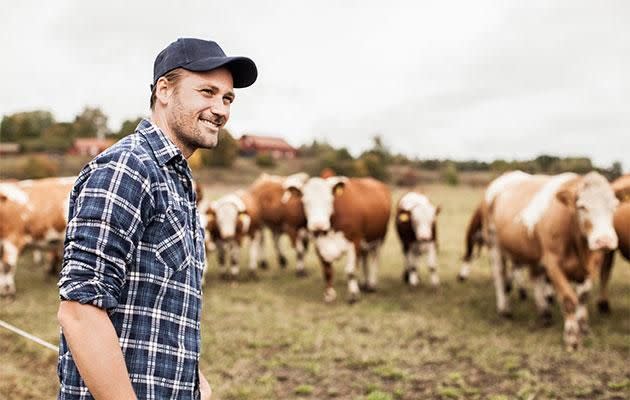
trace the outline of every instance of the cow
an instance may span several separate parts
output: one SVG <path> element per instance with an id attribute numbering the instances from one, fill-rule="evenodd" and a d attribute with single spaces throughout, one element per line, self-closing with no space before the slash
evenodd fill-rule
<path id="1" fill-rule="evenodd" d="M 439 285 L 439 277 L 437 273 L 437 217 L 441 208 L 432 204 L 426 195 L 415 192 L 409 192 L 402 196 L 399 201 L 396 212 L 396 228 L 401 242 L 406 263 L 402 279 L 411 286 L 417 286 L 419 281 L 418 274 L 416 268 L 417 260 L 422 254 L 427 253 L 427 265 L 431 274 L 431 283 L 434 287 Z"/>
<path id="2" fill-rule="evenodd" d="M 226 195 L 211 203 L 203 212 L 207 243 L 205 244 L 209 250 L 208 240 L 216 247 L 221 277 L 225 279 L 236 277 L 239 273 L 240 265 L 240 251 L 245 239 L 249 238 L 251 242 L 249 252 L 249 266 L 250 276 L 255 277 L 262 236 L 259 210 L 254 198 L 247 191 L 239 191 Z"/>
<path id="3" fill-rule="evenodd" d="M 620 255 L 630 262 L 630 173 L 616 179 L 611 185 L 620 203 L 614 215 L 613 224 L 619 240 L 618 248 Z M 599 311 L 605 314 L 610 313 L 610 307 L 608 297 L 607 288 L 610 277 L 615 255 L 615 251 L 610 251 L 606 256 L 601 272 L 600 277 L 601 281 L 599 298 L 597 304 Z"/>
<path id="4" fill-rule="evenodd" d="M 287 234 L 297 255 L 296 268 L 296 274 L 299 278 L 307 275 L 304 265 L 304 256 L 308 246 L 308 235 L 306 229 L 306 219 L 300 198 L 291 196 L 291 191 L 285 193 L 285 189 L 294 185 L 302 185 L 309 176 L 303 172 L 285 177 L 263 174 L 249 187 L 248 191 L 258 206 L 261 224 L 271 231 L 274 246 L 278 259 L 278 263 L 281 268 L 287 268 L 287 259 L 280 246 L 280 238 L 282 234 Z M 260 267 L 266 269 L 268 265 L 266 257 L 263 252 L 260 262 Z"/>
<path id="5" fill-rule="evenodd" d="M 469 222 L 465 235 L 465 252 L 462 258 L 462 265 L 458 274 L 457 278 L 459 282 L 464 282 L 469 278 L 472 261 L 481 255 L 482 248 L 487 247 L 483 239 L 482 218 L 482 204 L 478 204 Z M 526 278 L 524 269 L 525 265 L 514 265 L 510 268 L 508 268 L 509 261 L 504 258 L 502 261 L 505 267 L 505 289 L 506 293 L 510 293 L 513 287 L 515 287 L 521 300 L 526 300 L 528 296 L 526 288 Z M 553 302 L 553 288 L 547 280 L 544 290 L 544 296 L 550 304 Z M 545 325 L 550 323 L 551 313 L 546 313 L 543 316 Z"/>
<path id="6" fill-rule="evenodd" d="M 68 203 L 75 177 L 53 178 L 12 182 L 4 181 L 0 185 L 0 296 L 14 296 L 16 291 L 15 284 L 15 274 L 18 258 L 26 248 L 31 248 L 45 251 L 49 254 L 50 264 L 47 268 L 50 274 L 55 274 L 61 261 L 64 234 L 67 223 Z"/>
<path id="7" fill-rule="evenodd" d="M 308 231 L 314 238 L 316 251 L 322 267 L 325 281 L 324 302 L 333 302 L 336 298 L 336 293 L 333 287 L 333 272 L 332 263 L 345 254 L 347 258 L 345 271 L 348 279 L 348 301 L 352 303 L 358 300 L 360 291 L 356 276 L 357 265 L 360 261 L 363 266 L 365 282 L 363 286 L 366 292 L 374 291 L 377 284 L 377 266 L 379 251 L 384 240 L 391 211 L 391 193 L 386 185 L 372 178 L 350 178 L 339 176 L 333 176 L 326 179 L 311 176 L 304 184 L 293 184 L 286 190 L 301 199 L 306 217 Z"/>
<path id="8" fill-rule="evenodd" d="M 617 248 L 618 239 L 613 226 L 613 214 L 619 202 L 607 180 L 595 171 L 582 176 L 570 173 L 553 176 L 513 173 L 502 176 L 506 184 L 490 186 L 482 207 L 484 239 L 489 248 L 497 302 L 497 308 L 500 314 L 509 316 L 509 303 L 505 294 L 504 265 L 503 260 L 507 259 L 517 265 L 529 265 L 536 280 L 534 296 L 540 311 L 545 312 L 548 305 L 542 294 L 546 274 L 552 283 L 564 315 L 564 342 L 568 351 L 576 350 L 588 328 L 588 317 L 586 302 L 593 281 L 601 268 L 605 252 Z M 571 280 L 579 283 L 575 291 L 570 284 Z"/>

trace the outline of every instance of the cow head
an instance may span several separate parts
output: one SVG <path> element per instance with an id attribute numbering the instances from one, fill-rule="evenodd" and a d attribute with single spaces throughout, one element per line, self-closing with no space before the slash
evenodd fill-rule
<path id="1" fill-rule="evenodd" d="M 614 250 L 618 244 L 618 238 L 613 226 L 613 215 L 619 203 L 609 183 L 603 176 L 596 172 L 592 172 L 584 176 L 566 183 L 557 193 L 556 198 L 575 212 L 580 232 L 586 239 L 590 250 Z"/>
<path id="2" fill-rule="evenodd" d="M 212 203 L 207 214 L 208 221 L 208 225 L 213 224 L 217 227 L 221 238 L 226 240 L 234 238 L 237 232 L 241 232 L 245 233 L 249 231 L 249 227 L 251 222 L 251 218 L 248 214 L 244 203 L 238 194 L 229 194 Z"/>
<path id="3" fill-rule="evenodd" d="M 285 195 L 289 192 L 293 195 L 301 197 L 307 222 L 307 229 L 312 232 L 328 232 L 331 228 L 331 220 L 334 210 L 334 198 L 343 193 L 348 177 L 333 176 L 326 179 L 315 177 L 309 179 L 301 185 L 293 185 L 285 189 Z"/>
<path id="4" fill-rule="evenodd" d="M 426 196 L 418 193 L 411 192 L 403 196 L 399 203 L 398 221 L 402 223 L 409 221 L 414 231 L 416 239 L 420 241 L 428 241 L 435 240 L 434 235 L 434 226 L 436 222 L 436 218 L 440 211 L 440 207 L 432 205 Z"/>

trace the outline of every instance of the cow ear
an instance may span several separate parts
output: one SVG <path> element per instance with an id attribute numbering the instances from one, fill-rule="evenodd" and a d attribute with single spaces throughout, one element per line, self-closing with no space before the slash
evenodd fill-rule
<path id="1" fill-rule="evenodd" d="M 292 196 L 294 196 L 298 198 L 302 198 L 302 194 L 301 190 L 296 187 L 292 186 L 287 188 L 286 188 L 283 194 L 281 199 L 281 203 L 286 204 Z"/>
<path id="2" fill-rule="evenodd" d="M 334 196 L 338 196 L 342 195 L 345 189 L 345 182 L 341 181 L 339 182 L 337 182 L 333 187 L 332 192 Z"/>
<path id="3" fill-rule="evenodd" d="M 251 222 L 251 218 L 247 213 L 246 211 L 241 211 L 243 212 L 239 212 L 238 219 L 241 222 L 242 226 L 242 231 L 245 232 L 249 232 L 249 230 Z"/>
<path id="4" fill-rule="evenodd" d="M 569 188 L 564 188 L 557 192 L 556 197 L 561 203 L 568 207 L 574 207 L 577 199 L 575 191 Z"/>
<path id="5" fill-rule="evenodd" d="M 630 187 L 626 187 L 628 188 L 625 188 L 615 191 L 615 194 L 618 200 L 621 202 L 629 201 L 630 199 Z"/>
<path id="6" fill-rule="evenodd" d="M 405 223 L 409 221 L 410 219 L 410 212 L 408 211 L 400 211 L 398 215 L 398 221 L 402 223 Z"/>

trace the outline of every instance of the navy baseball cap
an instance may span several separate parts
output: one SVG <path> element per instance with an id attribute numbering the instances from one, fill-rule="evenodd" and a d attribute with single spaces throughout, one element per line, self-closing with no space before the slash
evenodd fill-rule
<path id="1" fill-rule="evenodd" d="M 243 88 L 251 85 L 257 80 L 257 69 L 255 63 L 250 59 L 246 57 L 228 57 L 217 43 L 213 41 L 191 38 L 180 38 L 170 44 L 157 55 L 154 64 L 152 89 L 159 78 L 172 70 L 180 67 L 190 71 L 200 72 L 212 70 L 221 67 L 225 67 L 231 72 L 233 79 L 233 84 L 235 88 Z"/>

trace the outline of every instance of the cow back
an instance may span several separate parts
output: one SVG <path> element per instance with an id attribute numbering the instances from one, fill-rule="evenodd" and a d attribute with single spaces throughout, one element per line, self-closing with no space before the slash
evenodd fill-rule
<path id="1" fill-rule="evenodd" d="M 344 188 L 340 193 L 335 194 L 334 201 L 334 213 L 332 217 L 332 230 L 344 232 L 345 236 L 352 240 L 363 239 L 368 242 L 384 239 L 391 211 L 391 194 L 389 188 L 381 182 L 371 178 L 351 178 L 345 183 Z"/>

